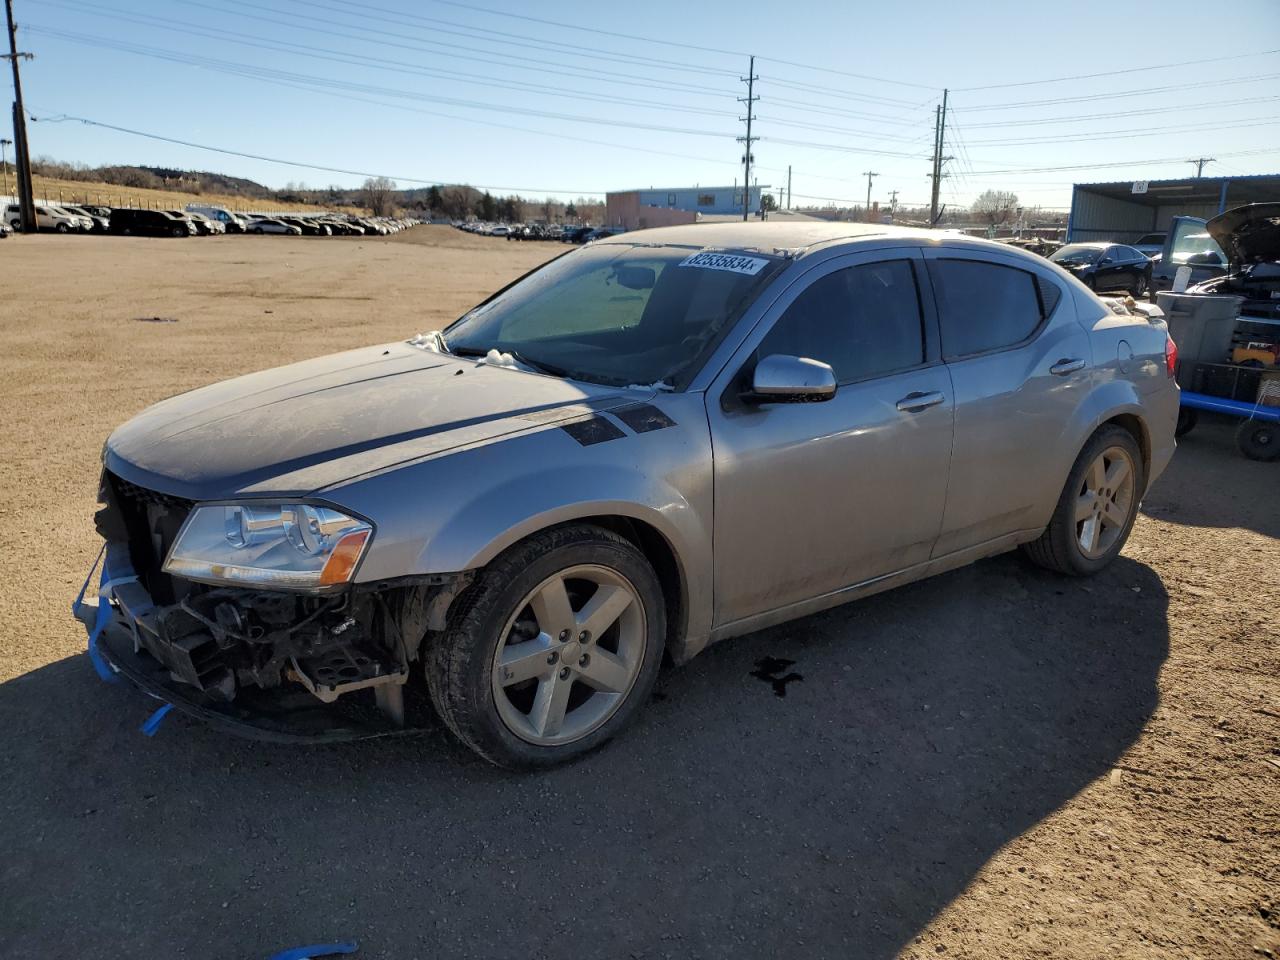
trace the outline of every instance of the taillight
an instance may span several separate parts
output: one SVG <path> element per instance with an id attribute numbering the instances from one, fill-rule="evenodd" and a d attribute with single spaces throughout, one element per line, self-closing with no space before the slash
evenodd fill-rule
<path id="1" fill-rule="evenodd" d="M 1165 355 L 1167 377 L 1171 379 L 1175 377 L 1178 357 L 1178 352 L 1176 344 L 1168 334 L 1166 334 Z"/>

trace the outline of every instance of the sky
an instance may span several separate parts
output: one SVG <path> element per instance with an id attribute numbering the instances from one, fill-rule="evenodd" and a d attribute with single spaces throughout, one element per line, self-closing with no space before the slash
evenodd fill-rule
<path id="1" fill-rule="evenodd" d="M 219 171 L 279 186 L 357 186 L 369 175 L 388 175 L 402 187 L 465 182 L 503 194 L 564 199 L 638 187 L 715 186 L 741 182 L 748 56 L 755 54 L 754 181 L 778 190 L 791 167 L 793 206 L 864 203 L 869 170 L 873 202 L 928 203 L 936 105 L 949 88 L 943 202 L 964 206 L 985 189 L 1013 190 L 1025 207 L 1067 208 L 1071 183 L 1179 177 L 1195 172 L 1187 158 L 1214 157 L 1205 174 L 1280 173 L 1280 0 L 1241 0 L 1213 5 L 1172 0 L 1147 8 L 1078 0 L 1071 3 L 813 0 L 802 4 L 661 0 L 624 4 L 579 0 L 369 0 L 14 0 L 20 48 L 36 55 L 21 65 L 32 155 L 96 165 L 118 163 Z"/>

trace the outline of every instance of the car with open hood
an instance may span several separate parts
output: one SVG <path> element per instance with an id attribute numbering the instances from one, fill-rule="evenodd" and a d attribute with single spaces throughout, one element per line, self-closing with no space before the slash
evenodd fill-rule
<path id="1" fill-rule="evenodd" d="M 1101 571 L 1122 550 L 1142 498 L 1174 452 L 1176 350 L 1160 317 L 1111 309 L 1064 270 L 1038 256 L 984 240 L 892 226 L 813 223 L 709 224 L 647 230 L 602 239 L 552 260 L 490 297 L 441 331 L 251 374 L 165 399 L 115 430 L 105 442 L 97 526 L 105 542 L 97 596 L 76 601 L 96 670 L 107 680 L 126 678 L 187 713 L 240 732 L 280 739 L 364 736 L 413 726 L 418 690 L 460 740 L 493 763 L 526 768 L 561 762 L 600 746 L 638 717 L 665 659 L 681 665 L 711 644 L 1021 547 L 1033 562 L 1071 576 Z"/>
<path id="2" fill-rule="evenodd" d="M 1212 294 L 1230 294 L 1242 297 L 1241 316 L 1247 320 L 1277 324 L 1276 334 L 1280 334 L 1280 203 L 1257 203 L 1232 209 L 1205 223 L 1205 231 L 1223 251 L 1228 262 L 1225 273 L 1192 286 L 1188 291 Z"/>

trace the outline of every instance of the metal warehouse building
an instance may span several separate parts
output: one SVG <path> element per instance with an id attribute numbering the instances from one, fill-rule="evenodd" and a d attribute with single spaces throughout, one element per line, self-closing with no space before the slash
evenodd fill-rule
<path id="1" fill-rule="evenodd" d="M 1186 215 L 1208 219 L 1228 209 L 1250 203 L 1280 201 L 1280 175 L 1247 175 L 1231 177 L 1205 177 L 1170 180 L 1112 182 L 1074 185 L 1067 235 L 1067 241 L 1114 240 L 1133 242 L 1144 234 L 1167 231 L 1172 217 Z"/>
<path id="2" fill-rule="evenodd" d="M 736 186 L 716 187 L 654 188 L 612 192 L 606 194 L 606 223 L 632 229 L 692 222 L 700 215 L 719 215 L 742 214 L 743 188 Z M 748 201 L 749 211 L 753 213 L 759 210 L 762 192 L 767 187 L 756 185 L 749 188 Z"/>

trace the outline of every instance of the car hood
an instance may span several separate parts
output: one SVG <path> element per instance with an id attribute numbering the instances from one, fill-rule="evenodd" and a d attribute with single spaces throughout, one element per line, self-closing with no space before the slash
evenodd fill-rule
<path id="1" fill-rule="evenodd" d="M 221 382 L 164 400 L 115 430 L 103 451 L 106 468 L 129 481 L 155 491 L 194 500 L 222 499 L 235 496 L 306 495 L 365 474 L 514 435 L 637 399 L 636 392 L 555 378 L 436 353 L 401 342 L 314 359 Z"/>
<path id="2" fill-rule="evenodd" d="M 1280 203 L 1257 203 L 1234 208 L 1206 222 L 1205 229 L 1234 263 L 1271 262 L 1280 261 Z"/>

